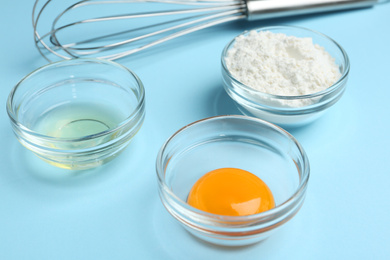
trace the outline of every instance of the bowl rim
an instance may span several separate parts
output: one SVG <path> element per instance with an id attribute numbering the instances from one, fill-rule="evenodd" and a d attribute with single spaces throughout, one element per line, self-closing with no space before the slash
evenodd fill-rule
<path id="1" fill-rule="evenodd" d="M 198 120 L 184 126 L 178 130 L 170 137 L 165 141 L 158 153 L 156 163 L 156 170 L 158 181 L 162 191 L 175 201 L 176 205 L 179 205 L 181 212 L 187 212 L 186 216 L 195 214 L 197 218 L 205 218 L 212 221 L 222 221 L 229 223 L 237 223 L 250 221 L 251 222 L 261 222 L 263 219 L 266 223 L 272 217 L 294 205 L 294 201 L 303 196 L 307 186 L 310 175 L 310 165 L 306 153 L 300 143 L 288 132 L 282 128 L 276 125 L 261 119 L 242 115 L 219 115 Z M 267 126 L 280 133 L 293 142 L 297 148 L 302 158 L 303 170 L 300 174 L 299 179 L 299 183 L 292 195 L 280 204 L 269 210 L 255 214 L 243 216 L 228 216 L 215 214 L 203 211 L 191 206 L 187 203 L 179 198 L 168 186 L 165 181 L 165 170 L 166 168 L 162 160 L 164 153 L 169 143 L 178 135 L 182 132 L 194 126 L 216 120 L 221 120 L 224 119 L 239 119 L 245 121 L 256 121 L 256 122 Z M 235 226 L 233 227 L 241 228 L 241 226 Z M 179 210 L 176 207 L 175 210 Z M 166 206 L 163 201 L 164 206 Z"/>
<path id="2" fill-rule="evenodd" d="M 96 58 L 74 58 L 54 62 L 44 65 L 32 71 L 22 78 L 11 90 L 6 103 L 6 107 L 7 113 L 13 125 L 24 132 L 42 140 L 62 142 L 80 142 L 108 135 L 121 129 L 132 122 L 133 118 L 137 116 L 141 112 L 145 102 L 145 89 L 143 84 L 139 77 L 131 70 L 125 66 L 113 61 Z M 73 62 L 88 63 L 98 63 L 117 67 L 129 73 L 135 79 L 137 87 L 139 91 L 139 99 L 137 99 L 137 105 L 134 109 L 131 114 L 127 116 L 125 120 L 123 120 L 113 128 L 99 132 L 94 134 L 76 138 L 65 138 L 49 136 L 32 130 L 19 122 L 14 110 L 12 108 L 13 102 L 13 98 L 19 87 L 24 81 L 38 73 L 52 67 L 61 65 L 68 66 L 74 66 L 78 64 Z"/>
<path id="3" fill-rule="evenodd" d="M 333 39 L 326 35 L 320 32 L 310 29 L 304 27 L 288 25 L 278 25 L 274 26 L 264 26 L 249 30 L 246 30 L 236 36 L 226 44 L 221 54 L 221 63 L 224 73 L 236 84 L 248 92 L 252 92 L 259 96 L 263 96 L 267 98 L 286 100 L 293 100 L 306 99 L 324 96 L 335 91 L 339 88 L 343 86 L 342 82 L 345 81 L 348 76 L 350 69 L 350 63 L 348 55 L 342 46 L 337 42 Z M 288 96 L 265 93 L 252 88 L 241 82 L 232 75 L 228 69 L 226 65 L 225 58 L 229 49 L 235 42 L 236 38 L 243 35 L 247 35 L 249 32 L 254 31 L 258 32 L 261 31 L 268 31 L 277 30 L 279 29 L 288 29 L 305 31 L 311 33 L 315 34 L 329 41 L 335 45 L 341 53 L 343 58 L 343 64 L 342 64 L 345 68 L 342 74 L 338 80 L 329 87 L 321 91 L 310 94 L 300 95 L 296 95 Z"/>

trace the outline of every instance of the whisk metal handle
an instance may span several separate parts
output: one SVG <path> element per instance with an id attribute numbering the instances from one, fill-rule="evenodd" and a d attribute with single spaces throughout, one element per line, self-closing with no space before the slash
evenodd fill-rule
<path id="1" fill-rule="evenodd" d="M 366 7 L 372 6 L 382 1 L 380 0 L 246 0 L 247 10 L 247 20 L 256 20 L 281 17 L 292 15 L 298 15 L 303 14 L 324 12 Z"/>

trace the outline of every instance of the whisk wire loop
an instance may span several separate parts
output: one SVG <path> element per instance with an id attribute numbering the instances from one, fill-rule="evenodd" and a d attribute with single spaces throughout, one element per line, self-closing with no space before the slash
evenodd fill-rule
<path id="1" fill-rule="evenodd" d="M 104 1 L 92 0 L 86 0 L 78 1 L 70 5 L 52 19 L 50 30 L 43 34 L 38 33 L 39 23 L 44 14 L 49 14 L 48 8 L 50 3 L 56 1 L 52 0 L 45 1 L 38 11 L 38 7 L 40 0 L 36 0 L 33 9 L 33 22 L 35 43 L 38 49 L 43 56 L 50 61 L 49 57 L 50 53 L 62 59 L 66 59 L 75 58 L 83 56 L 95 56 L 106 59 L 113 60 L 125 57 L 145 49 L 162 43 L 174 38 L 194 32 L 214 25 L 245 18 L 245 2 L 240 0 L 139 0 Z M 59 24 L 62 20 L 66 20 L 66 16 L 77 9 L 93 6 L 103 7 L 99 5 L 131 4 L 132 3 L 153 3 L 162 5 L 175 6 L 177 9 L 170 9 L 159 11 L 137 12 L 124 14 L 106 15 L 90 18 L 86 18 L 75 20 L 71 22 Z M 60 33 L 88 24 L 93 24 L 99 31 L 99 25 L 94 23 L 101 23 L 119 20 L 134 20 L 150 18 L 156 19 L 160 17 L 171 17 L 168 21 L 155 22 L 150 25 L 137 24 L 128 29 L 85 38 L 81 40 L 66 42 L 58 37 Z M 102 41 L 105 44 L 97 44 Z M 139 42 L 139 45 L 131 45 Z M 148 32 L 142 34 L 143 30 Z M 176 5 L 181 6 L 178 9 Z M 161 37 L 156 39 L 157 35 Z M 138 30 L 139 34 L 135 35 Z M 149 42 L 144 42 L 149 39 Z"/>
<path id="2" fill-rule="evenodd" d="M 85 56 L 102 58 L 113 60 L 125 57 L 175 38 L 216 25 L 242 19 L 253 20 L 328 11 L 367 7 L 380 3 L 389 2 L 389 0 L 253 0 L 110 0 L 36 0 L 33 7 L 32 18 L 35 44 L 41 54 L 49 61 L 53 58 L 67 59 Z M 124 10 L 131 10 L 124 14 Z"/>

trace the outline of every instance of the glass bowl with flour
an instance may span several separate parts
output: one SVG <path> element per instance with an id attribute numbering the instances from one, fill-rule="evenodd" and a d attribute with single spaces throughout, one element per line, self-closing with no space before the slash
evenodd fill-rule
<path id="1" fill-rule="evenodd" d="M 246 115 L 257 117 L 282 126 L 292 127 L 306 124 L 317 118 L 328 108 L 337 102 L 344 92 L 348 76 L 350 65 L 347 54 L 339 44 L 330 38 L 318 32 L 299 27 L 287 26 L 272 26 L 244 32 L 233 39 L 224 49 L 222 55 L 222 73 L 225 90 L 234 101 L 241 112 Z"/>

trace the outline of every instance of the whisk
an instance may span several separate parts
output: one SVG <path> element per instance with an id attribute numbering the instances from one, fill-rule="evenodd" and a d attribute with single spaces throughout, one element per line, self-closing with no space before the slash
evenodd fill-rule
<path id="1" fill-rule="evenodd" d="M 81 57 L 94 57 L 112 60 L 119 59 L 141 51 L 175 38 L 209 27 L 224 23 L 242 19 L 255 20 L 328 11 L 366 7 L 389 0 L 117 0 L 84 0 L 80 1 L 54 0 L 35 1 L 32 15 L 35 43 L 41 54 L 50 62 L 52 54 L 61 59 L 67 59 Z"/>

